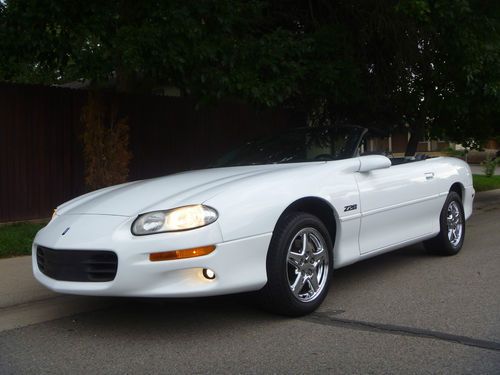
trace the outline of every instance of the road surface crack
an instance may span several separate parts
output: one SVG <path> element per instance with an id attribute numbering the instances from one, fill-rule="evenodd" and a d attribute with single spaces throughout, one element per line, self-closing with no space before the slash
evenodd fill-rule
<path id="1" fill-rule="evenodd" d="M 411 336 L 415 337 L 433 339 L 465 345 L 489 350 L 500 351 L 500 343 L 498 342 L 479 339 L 437 331 L 411 327 L 389 324 L 361 321 L 334 317 L 322 312 L 316 312 L 300 319 L 306 321 L 313 323 L 357 330 L 404 336 Z"/>

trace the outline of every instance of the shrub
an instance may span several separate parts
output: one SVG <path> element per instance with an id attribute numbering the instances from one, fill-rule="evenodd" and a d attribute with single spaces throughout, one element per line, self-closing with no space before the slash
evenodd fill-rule
<path id="1" fill-rule="evenodd" d="M 487 177 L 490 177 L 494 175 L 496 167 L 499 163 L 500 162 L 499 158 L 493 158 L 489 155 L 488 155 L 485 161 L 482 162 L 484 173 Z"/>
<path id="2" fill-rule="evenodd" d="M 85 182 L 88 188 L 95 189 L 122 183 L 127 181 L 129 170 L 129 163 L 132 155 L 128 148 L 129 142 L 129 125 L 126 117 L 118 118 L 118 107 L 116 103 L 108 103 L 102 95 L 95 93 L 89 93 L 88 101 L 82 112 L 82 118 L 84 125 L 83 141 L 84 149 L 85 173 Z"/>

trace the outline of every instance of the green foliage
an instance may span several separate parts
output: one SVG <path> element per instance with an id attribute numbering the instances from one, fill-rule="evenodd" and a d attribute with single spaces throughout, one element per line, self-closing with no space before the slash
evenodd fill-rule
<path id="1" fill-rule="evenodd" d="M 473 185 L 476 191 L 478 192 L 491 190 L 500 189 L 500 176 L 494 176 L 488 177 L 481 175 L 473 175 Z"/>
<path id="2" fill-rule="evenodd" d="M 492 177 L 495 173 L 496 168 L 499 163 L 500 165 L 500 159 L 498 158 L 492 158 L 489 154 L 486 159 L 480 164 L 483 165 L 484 171 L 484 173 L 486 177 Z"/>
<path id="3" fill-rule="evenodd" d="M 465 160 L 468 150 L 466 149 L 460 150 L 456 150 L 450 147 L 449 147 L 442 151 L 448 156 L 460 158 Z"/>
<path id="4" fill-rule="evenodd" d="M 15 223 L 17 224 L 0 225 L 0 258 L 15 256 L 26 255 L 31 254 L 31 248 L 33 240 L 37 232 L 47 224 L 25 223 Z"/>
<path id="5" fill-rule="evenodd" d="M 123 91 L 147 91 L 160 86 L 177 86 L 182 93 L 206 102 L 226 97 L 236 97 L 264 106 L 284 105 L 302 109 L 321 121 L 343 122 L 348 121 L 384 128 L 407 125 L 418 139 L 425 134 L 458 142 L 468 147 L 478 147 L 485 139 L 499 134 L 500 100 L 500 2 L 493 0 L 360 0 L 344 1 L 312 0 L 308 1 L 290 0 L 269 1 L 257 0 L 151 1 L 112 0 L 106 1 L 7 0 L 0 8 L 0 79 L 17 82 L 58 83 L 87 78 L 96 89 L 114 82 L 117 89 Z"/>

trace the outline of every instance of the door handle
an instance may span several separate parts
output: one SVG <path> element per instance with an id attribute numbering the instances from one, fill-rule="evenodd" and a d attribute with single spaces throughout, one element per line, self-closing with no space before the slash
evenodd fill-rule
<path id="1" fill-rule="evenodd" d="M 426 180 L 430 180 L 434 178 L 434 173 L 432 172 L 426 172 L 425 175 Z"/>

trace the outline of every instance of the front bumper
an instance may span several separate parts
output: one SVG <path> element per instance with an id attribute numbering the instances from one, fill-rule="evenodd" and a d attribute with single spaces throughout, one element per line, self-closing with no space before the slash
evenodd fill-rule
<path id="1" fill-rule="evenodd" d="M 266 266 L 267 251 L 272 234 L 268 233 L 224 242 L 217 222 L 208 226 L 190 231 L 142 236 L 133 236 L 130 232 L 130 226 L 134 218 L 105 215 L 63 215 L 54 220 L 37 234 L 33 246 L 33 272 L 36 279 L 51 290 L 62 293 L 88 295 L 114 296 L 171 297 L 194 297 L 226 294 L 257 290 L 263 287 L 267 281 Z M 39 270 L 36 259 L 36 249 L 38 245 L 62 251 L 66 249 L 77 250 L 112 250 L 118 255 L 118 267 L 115 279 L 108 282 L 83 282 L 59 281 L 48 277 Z M 210 254 L 194 258 L 155 262 L 149 261 L 149 254 L 155 252 L 185 249 L 204 245 L 216 245 L 216 249 Z M 205 267 L 214 271 L 216 276 L 213 280 L 206 279 L 201 272 Z"/>

